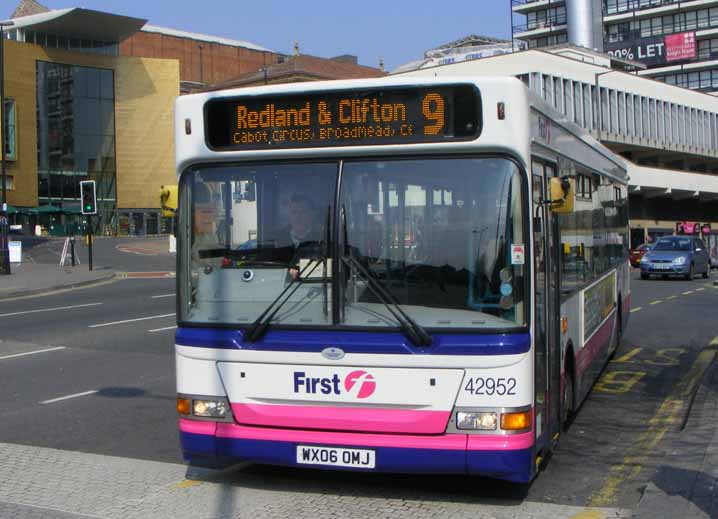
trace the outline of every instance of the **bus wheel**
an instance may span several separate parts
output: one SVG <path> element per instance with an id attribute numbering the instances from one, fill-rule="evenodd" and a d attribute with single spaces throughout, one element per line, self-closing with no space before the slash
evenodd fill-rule
<path id="1" fill-rule="evenodd" d="M 561 427 L 563 431 L 567 431 L 569 427 L 573 412 L 574 388 L 574 383 L 573 376 L 569 370 L 567 370 L 564 380 L 563 395 L 561 405 Z"/>

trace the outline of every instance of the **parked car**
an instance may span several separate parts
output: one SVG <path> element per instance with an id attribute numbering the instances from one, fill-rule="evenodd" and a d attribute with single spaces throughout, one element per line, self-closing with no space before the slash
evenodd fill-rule
<path id="1" fill-rule="evenodd" d="M 714 269 L 718 269 L 718 252 L 715 247 L 710 251 L 710 258 L 711 268 Z"/>
<path id="2" fill-rule="evenodd" d="M 637 247 L 629 251 L 629 255 L 630 263 L 633 267 L 640 268 L 640 261 L 643 256 L 652 246 L 651 244 L 642 244 Z"/>
<path id="3" fill-rule="evenodd" d="M 704 278 L 709 278 L 711 265 L 709 252 L 701 239 L 685 236 L 667 236 L 659 239 L 650 250 L 644 253 L 640 261 L 641 279 L 647 279 L 652 275 L 660 275 L 665 278 L 669 276 L 680 276 L 691 281 L 696 274 L 702 274 Z"/>

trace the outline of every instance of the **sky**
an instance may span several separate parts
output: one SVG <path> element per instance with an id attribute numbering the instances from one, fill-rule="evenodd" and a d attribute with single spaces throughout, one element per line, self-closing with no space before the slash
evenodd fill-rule
<path id="1" fill-rule="evenodd" d="M 247 41 L 286 54 L 292 53 L 294 41 L 299 42 L 300 53 L 326 57 L 349 54 L 358 56 L 360 64 L 377 67 L 382 58 L 387 71 L 422 57 L 424 51 L 472 34 L 510 39 L 510 0 L 445 0 L 437 2 L 422 0 L 361 0 L 355 3 L 344 0 L 266 0 L 249 2 L 241 0 L 207 0 L 201 1 L 173 0 L 38 0 L 50 9 L 80 7 L 146 19 L 153 25 Z M 19 0 L 1 0 L 3 17 L 12 13 Z"/>

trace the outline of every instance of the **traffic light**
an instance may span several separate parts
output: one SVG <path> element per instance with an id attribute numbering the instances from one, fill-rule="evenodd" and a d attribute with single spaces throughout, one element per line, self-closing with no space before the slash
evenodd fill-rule
<path id="1" fill-rule="evenodd" d="M 82 204 L 81 209 L 81 214 L 86 215 L 92 215 L 97 214 L 96 189 L 96 183 L 93 179 L 88 181 L 81 181 L 80 184 L 81 200 Z"/>
<path id="2" fill-rule="evenodd" d="M 161 186 L 160 191 L 160 199 L 162 212 L 162 216 L 167 217 L 174 217 L 178 207 L 178 185 L 169 185 L 167 186 Z"/>

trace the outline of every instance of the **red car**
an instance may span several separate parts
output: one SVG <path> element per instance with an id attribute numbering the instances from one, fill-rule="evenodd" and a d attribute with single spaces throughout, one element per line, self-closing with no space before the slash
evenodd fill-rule
<path id="1" fill-rule="evenodd" d="M 640 263 L 641 259 L 645 253 L 651 249 L 651 245 L 647 244 L 643 244 L 633 249 L 631 249 L 629 253 L 630 263 L 632 266 L 637 268 L 640 267 Z"/>

